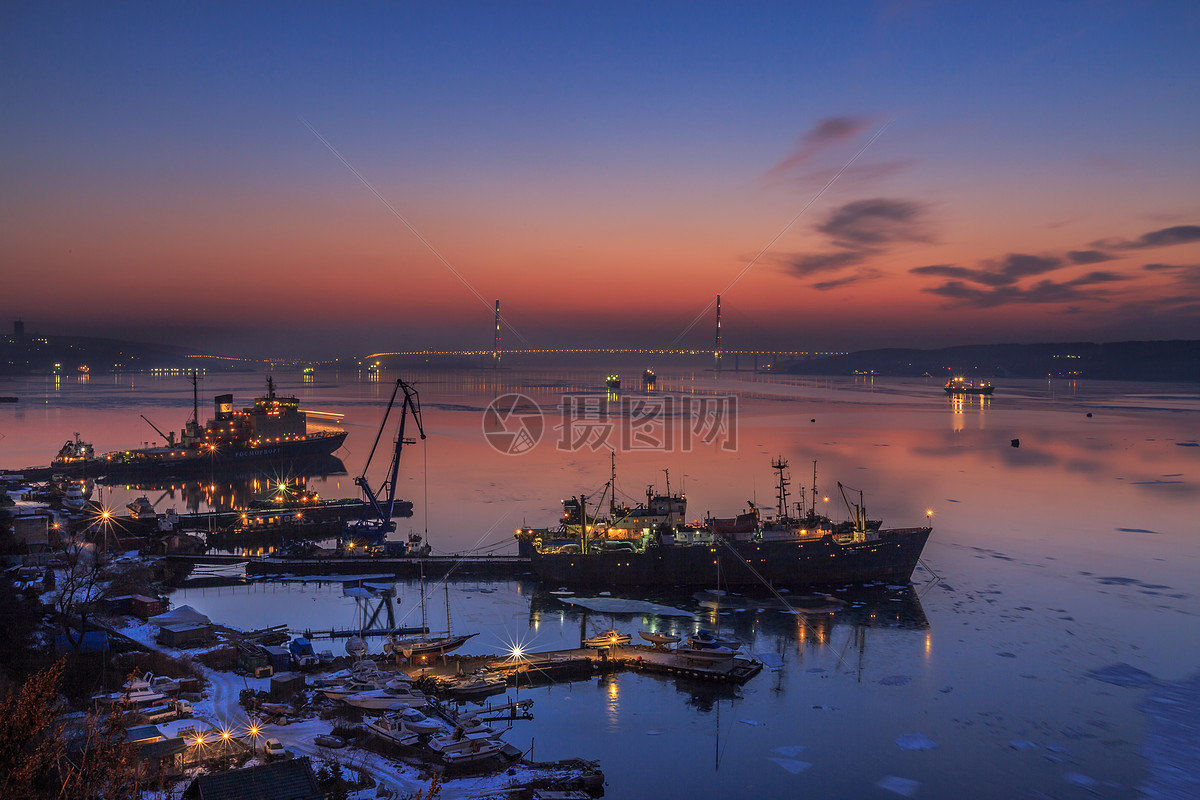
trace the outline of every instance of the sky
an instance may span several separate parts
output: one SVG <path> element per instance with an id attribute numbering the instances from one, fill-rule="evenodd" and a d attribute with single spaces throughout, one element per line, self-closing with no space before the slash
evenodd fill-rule
<path id="1" fill-rule="evenodd" d="M 319 357 L 429 348 L 491 349 L 494 300 L 502 301 L 504 347 L 713 347 L 714 298 L 721 294 L 724 348 L 831 350 L 1017 342 L 1200 338 L 1200 6 L 1192 2 L 914 2 L 708 3 L 4 4 L 0 21 L 0 314 L 40 333 L 112 336 L 179 344 L 218 354 Z"/>

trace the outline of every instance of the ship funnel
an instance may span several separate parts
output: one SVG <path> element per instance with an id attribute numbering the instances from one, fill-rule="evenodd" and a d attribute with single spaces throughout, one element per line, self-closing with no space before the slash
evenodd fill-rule
<path id="1" fill-rule="evenodd" d="M 216 419 L 222 420 L 231 418 L 233 413 L 233 394 L 224 394 L 214 397 L 214 407 Z"/>

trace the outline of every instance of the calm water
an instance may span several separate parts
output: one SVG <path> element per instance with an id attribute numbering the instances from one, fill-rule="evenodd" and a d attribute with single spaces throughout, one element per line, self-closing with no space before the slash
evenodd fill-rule
<path id="1" fill-rule="evenodd" d="M 503 653 L 515 640 L 539 650 L 569 645 L 612 623 L 627 631 L 721 625 L 782 665 L 737 689 L 719 690 L 635 673 L 531 690 L 537 719 L 517 725 L 508 738 L 543 759 L 582 756 L 601 760 L 612 796 L 886 797 L 905 789 L 915 797 L 1134 797 L 1154 776 L 1142 748 L 1162 727 L 1140 707 L 1166 683 L 1184 681 L 1200 669 L 1197 509 L 1200 505 L 1200 396 L 1194 386 L 1006 381 L 991 400 L 948 401 L 936 382 L 768 377 L 659 369 L 659 392 L 677 398 L 739 398 L 736 450 L 699 440 L 691 452 L 620 452 L 616 458 L 620 493 L 637 500 L 650 482 L 687 492 L 690 517 L 734 514 L 749 500 L 774 506 L 773 457 L 790 459 L 794 490 L 811 483 L 815 459 L 820 503 L 841 512 L 835 481 L 863 490 L 868 512 L 891 525 L 918 525 L 931 509 L 934 531 L 912 587 L 851 596 L 841 613 L 807 620 L 753 608 L 712 619 L 689 595 L 651 598 L 701 615 L 696 619 L 583 615 L 524 582 L 453 582 L 448 593 L 455 630 L 480 630 L 464 653 Z M 610 469 L 607 449 L 559 450 L 558 403 L 564 392 L 602 391 L 603 369 L 586 372 L 405 373 L 421 393 L 427 442 L 405 449 L 400 494 L 416 502 L 416 515 L 399 526 L 427 533 L 435 549 L 454 553 L 486 546 L 510 552 L 512 532 L 522 524 L 551 525 L 563 497 L 583 493 L 598 500 Z M 0 408 L 0 468 L 45 463 L 75 430 L 103 451 L 159 438 L 138 416 L 178 429 L 191 411 L 191 386 L 186 379 L 122 376 L 56 383 L 44 379 L 0 382 L 0 393 L 20 395 L 20 406 Z M 175 597 L 230 625 L 288 624 L 297 629 L 348 623 L 354 607 L 338 585 L 312 583 L 184 590 Z M 396 377 L 385 373 L 378 383 L 321 374 L 311 383 L 279 374 L 280 388 L 299 395 L 305 408 L 345 413 L 347 474 L 311 482 L 325 496 L 351 496 Z M 482 433 L 482 411 L 495 396 L 512 390 L 531 396 L 548 411 L 544 439 L 525 455 L 503 455 L 488 445 Z M 201 390 L 203 418 L 214 394 L 233 390 L 239 403 L 260 393 L 262 375 L 207 376 Z M 1142 670 L 1159 682 L 1123 687 L 1089 675 L 1118 663 Z M 400 613 L 419 620 L 415 587 L 402 583 Z M 185 505 L 177 490 L 152 494 L 160 509 Z M 445 594 L 438 590 L 427 607 L 431 620 L 445 618 Z M 387 462 L 377 456 L 370 473 L 377 483 Z M 115 502 L 136 490 L 106 488 Z"/>

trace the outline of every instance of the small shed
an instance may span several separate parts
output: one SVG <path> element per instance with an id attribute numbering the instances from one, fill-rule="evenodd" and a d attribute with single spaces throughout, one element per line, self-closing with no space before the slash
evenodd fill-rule
<path id="1" fill-rule="evenodd" d="M 306 679 L 303 674 L 295 672 L 281 672 L 273 675 L 270 680 L 269 698 L 271 702 L 277 703 L 290 701 L 297 692 L 303 691 L 306 687 Z"/>
<path id="2" fill-rule="evenodd" d="M 184 800 L 302 800 L 323 800 L 309 757 L 299 757 L 252 767 L 198 776 L 183 793 Z"/>
<path id="3" fill-rule="evenodd" d="M 289 650 L 281 646 L 264 646 L 260 645 L 260 649 L 267 655 L 269 665 L 275 674 L 289 671 L 291 664 L 291 655 Z"/>
<path id="4" fill-rule="evenodd" d="M 133 595 L 129 601 L 129 613 L 143 620 L 147 620 L 151 617 L 164 613 L 164 606 L 161 598 L 142 595 Z"/>
<path id="5" fill-rule="evenodd" d="M 212 625 L 205 623 L 185 623 L 178 623 L 161 625 L 157 639 L 159 643 L 169 647 L 184 648 L 206 644 L 212 638 Z"/>

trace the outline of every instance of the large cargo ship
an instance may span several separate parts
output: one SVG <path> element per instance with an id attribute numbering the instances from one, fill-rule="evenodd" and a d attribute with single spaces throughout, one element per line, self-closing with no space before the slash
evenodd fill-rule
<path id="1" fill-rule="evenodd" d="M 342 445 L 348 433 L 341 430 L 307 431 L 307 414 L 300 410 L 297 397 L 276 394 L 273 378 L 267 377 L 267 394 L 256 399 L 252 407 L 235 410 L 232 393 L 214 397 L 214 417 L 202 426 L 199 422 L 198 399 L 193 378 L 194 400 L 193 414 L 176 440 L 174 431 L 164 433 L 155 428 L 166 441 L 165 445 L 116 451 L 95 455 L 91 445 L 76 438 L 66 443 L 49 467 L 37 467 L 20 471 L 28 479 L 39 479 L 55 474 L 71 477 L 101 477 L 113 479 L 128 479 L 173 476 L 206 475 L 232 468 L 268 468 L 290 473 L 329 456 Z"/>

